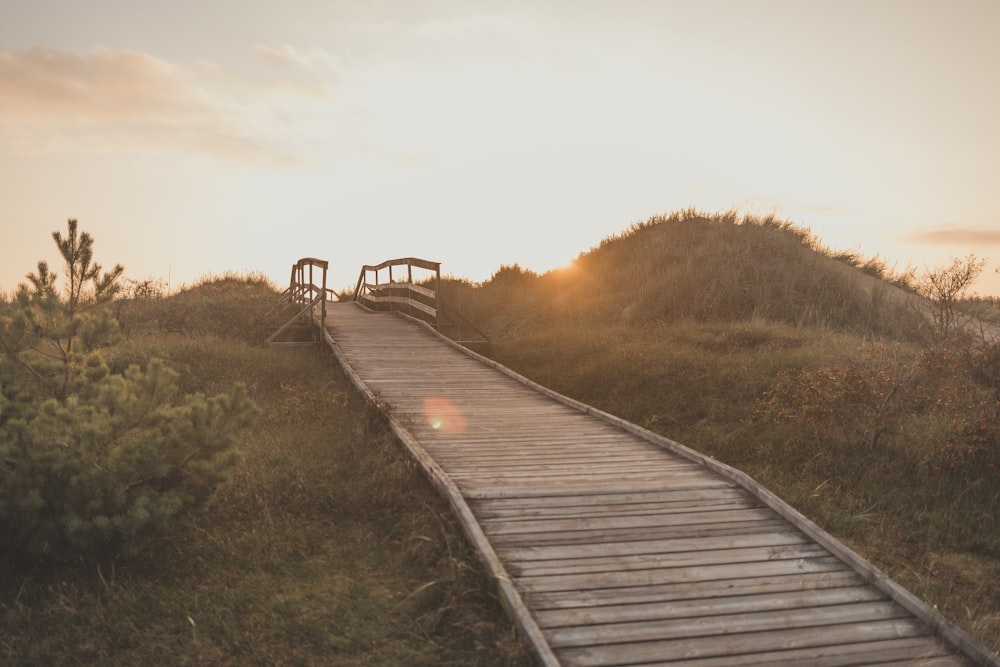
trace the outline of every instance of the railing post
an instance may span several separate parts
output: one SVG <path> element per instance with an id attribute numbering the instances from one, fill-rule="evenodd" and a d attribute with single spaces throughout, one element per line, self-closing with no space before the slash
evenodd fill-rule
<path id="1" fill-rule="evenodd" d="M 321 327 L 325 327 L 327 298 L 327 269 L 326 265 L 323 269 L 322 291 L 321 314 Z"/>

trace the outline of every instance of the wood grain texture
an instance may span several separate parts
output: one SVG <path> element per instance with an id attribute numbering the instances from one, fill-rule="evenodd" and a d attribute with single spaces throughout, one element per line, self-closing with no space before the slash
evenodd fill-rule
<path id="1" fill-rule="evenodd" d="M 327 311 L 328 342 L 356 384 L 385 411 L 411 451 L 452 504 L 543 664 L 584 665 L 854 665 L 858 664 L 999 665 L 985 650 L 858 556 L 741 473 L 679 445 L 547 390 L 447 341 L 425 325 L 391 313 L 372 313 L 353 304 L 330 304 Z"/>

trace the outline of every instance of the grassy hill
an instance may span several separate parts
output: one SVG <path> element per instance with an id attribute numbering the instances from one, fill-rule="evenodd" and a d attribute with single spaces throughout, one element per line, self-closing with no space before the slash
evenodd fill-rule
<path id="1" fill-rule="evenodd" d="M 755 321 L 779 322 L 796 326 L 913 339 L 926 324 L 909 303 L 911 274 L 896 274 L 879 258 L 865 259 L 852 252 L 835 253 L 824 248 L 808 231 L 774 218 L 740 218 L 733 214 L 706 216 L 691 210 L 649 219 L 581 254 L 570 266 L 538 276 L 515 265 L 500 268 L 471 301 L 464 298 L 471 286 L 460 283 L 450 285 L 450 300 L 465 309 L 473 309 L 480 324 L 500 333 L 516 319 L 520 324 L 557 321 L 641 326 L 646 323 L 692 321 L 721 323 Z"/>
<path id="2" fill-rule="evenodd" d="M 444 299 L 491 339 L 491 356 L 544 385 L 663 434 L 746 471 L 995 650 L 1000 650 L 1000 371 L 1000 346 L 973 336 L 938 336 L 924 300 L 913 291 L 919 277 L 894 275 L 883 262 L 827 250 L 803 230 L 778 220 L 702 215 L 689 211 L 644 222 L 580 255 L 572 266 L 540 276 L 510 265 L 479 286 L 457 281 L 445 284 Z"/>

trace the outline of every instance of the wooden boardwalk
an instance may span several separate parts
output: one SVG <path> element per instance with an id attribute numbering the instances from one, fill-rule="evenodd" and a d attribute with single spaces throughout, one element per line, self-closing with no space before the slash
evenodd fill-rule
<path id="1" fill-rule="evenodd" d="M 395 430 L 447 498 L 494 577 L 503 599 L 533 646 L 540 663 L 547 665 L 893 665 L 999 665 L 986 651 L 856 555 L 744 475 L 666 439 L 555 394 L 449 342 L 425 325 L 392 313 L 372 313 L 351 302 L 327 306 L 327 341 L 359 389 L 386 409 Z"/>

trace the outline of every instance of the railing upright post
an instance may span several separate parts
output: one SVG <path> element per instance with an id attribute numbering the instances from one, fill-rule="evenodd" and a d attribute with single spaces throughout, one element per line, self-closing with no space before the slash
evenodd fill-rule
<path id="1" fill-rule="evenodd" d="M 298 290 L 300 299 L 305 299 L 305 265 L 300 263 L 299 269 L 298 284 Z"/>
<path id="2" fill-rule="evenodd" d="M 327 266 L 323 266 L 322 291 L 321 314 L 321 327 L 325 327 L 327 298 Z"/>
<path id="3" fill-rule="evenodd" d="M 308 268 L 308 291 L 307 302 L 311 302 L 314 296 L 313 292 L 314 290 L 313 283 L 314 285 L 313 276 L 313 265 L 310 261 Z"/>

